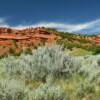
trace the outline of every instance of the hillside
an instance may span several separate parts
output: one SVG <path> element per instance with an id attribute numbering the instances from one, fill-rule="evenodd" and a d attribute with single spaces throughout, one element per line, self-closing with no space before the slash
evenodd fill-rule
<path id="1" fill-rule="evenodd" d="M 31 28 L 22 30 L 18 30 L 6 28 L 1 28 L 0 37 L 0 51 L 1 55 L 0 64 L 0 100 L 99 100 L 100 96 L 100 53 L 100 48 L 99 43 L 96 42 L 99 41 L 99 35 L 95 36 L 78 35 L 78 34 L 60 32 L 54 29 L 44 28 Z M 92 55 L 94 54 L 99 54 L 97 55 Z"/>
<path id="2" fill-rule="evenodd" d="M 0 30 L 0 55 L 2 55 L 10 53 L 14 53 L 19 54 L 24 50 L 28 50 L 32 48 L 36 48 L 40 45 L 43 46 L 41 45 L 48 44 L 57 43 L 61 45 L 65 45 L 63 46 L 69 48 L 67 49 L 72 49 L 74 47 L 81 48 L 92 51 L 96 51 L 98 53 L 100 50 L 98 49 L 100 45 L 100 35 L 93 36 L 89 36 L 77 34 L 70 33 L 66 32 L 67 33 L 56 31 L 58 30 L 47 28 L 42 27 L 34 28 L 29 28 L 21 30 L 14 29 L 1 27 Z"/>

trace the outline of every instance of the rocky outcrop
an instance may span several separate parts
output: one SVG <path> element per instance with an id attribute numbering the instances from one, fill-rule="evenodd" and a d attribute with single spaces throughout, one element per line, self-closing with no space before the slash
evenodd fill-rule
<path id="1" fill-rule="evenodd" d="M 94 40 L 96 45 L 100 46 L 100 35 L 96 35 L 93 39 Z"/>
<path id="2" fill-rule="evenodd" d="M 44 28 L 42 27 L 41 29 L 40 27 L 36 28 L 29 28 L 21 30 L 18 30 L 9 28 L 5 28 L 1 27 L 0 30 L 0 47 L 2 46 L 6 48 L 11 48 L 15 46 L 13 45 L 17 45 L 18 48 L 22 48 L 27 47 L 34 46 L 47 43 L 51 43 L 54 42 L 60 38 L 59 36 L 54 35 L 54 34 L 49 32 Z"/>

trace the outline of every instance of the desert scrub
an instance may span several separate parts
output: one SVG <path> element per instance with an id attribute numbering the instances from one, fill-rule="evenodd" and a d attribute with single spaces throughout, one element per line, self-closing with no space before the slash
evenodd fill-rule
<path id="1" fill-rule="evenodd" d="M 97 100 L 100 98 L 99 93 L 100 95 L 100 55 L 93 55 L 77 57 L 71 56 L 69 54 L 66 49 L 66 53 L 64 50 L 61 46 L 54 45 L 50 47 L 40 47 L 37 49 L 32 51 L 32 55 L 29 55 L 24 53 L 22 54 L 18 57 L 13 56 L 9 56 L 0 60 L 0 92 L 1 100 L 50 100 L 66 100 L 66 95 L 68 100 L 79 100 L 90 95 L 91 94 L 93 98 L 95 96 Z M 60 80 L 62 80 L 62 83 L 60 83 Z M 58 88 L 61 87 L 63 88 Z M 17 98 L 19 97 L 20 99 Z"/>
<path id="2" fill-rule="evenodd" d="M 100 62 L 99 64 L 100 60 L 100 55 L 96 55 L 98 56 L 89 56 L 85 58 L 82 62 L 81 66 L 79 70 L 80 75 L 81 74 L 88 79 L 89 82 L 93 82 L 99 84 L 100 84 Z"/>
<path id="3" fill-rule="evenodd" d="M 28 100 L 66 100 L 67 99 L 66 94 L 65 96 L 63 92 L 61 92 L 60 87 L 56 86 L 51 85 L 53 84 L 49 84 L 45 83 L 47 84 L 42 85 L 36 90 L 34 92 L 30 92 L 30 97 L 29 95 L 30 99 Z"/>
<path id="4" fill-rule="evenodd" d="M 50 47 L 40 47 L 35 51 L 33 51 L 33 55 L 28 55 L 22 54 L 17 60 L 15 57 L 11 57 L 11 56 L 7 58 L 2 59 L 0 64 L 1 64 L 2 67 L 4 67 L 6 72 L 7 72 L 8 76 L 14 77 L 15 76 L 19 76 L 25 78 L 23 79 L 38 80 L 42 80 L 44 82 L 46 81 L 46 77 L 50 75 L 51 76 L 55 77 L 56 78 L 63 77 L 67 77 L 72 76 L 72 74 L 76 72 L 79 66 L 80 60 L 75 59 L 77 58 L 72 57 L 67 54 L 65 54 L 65 53 L 60 46 L 54 46 Z M 76 62 L 78 63 L 75 63 Z"/>
<path id="5" fill-rule="evenodd" d="M 46 82 L 46 78 L 49 76 L 54 76 L 52 77 L 60 79 L 58 78 L 62 77 L 69 78 L 76 74 L 82 75 L 83 76 L 87 78 L 92 82 L 92 81 L 97 82 L 99 83 L 100 77 L 100 55 L 96 56 L 79 57 L 75 57 L 71 56 L 68 54 L 66 54 L 60 46 L 52 46 L 50 47 L 40 47 L 36 50 L 32 52 L 34 53 L 31 55 L 25 55 L 24 53 L 18 58 L 11 56 L 8 57 L 0 60 L 0 68 L 3 69 L 3 75 L 4 73 L 9 77 L 19 77 L 28 80 L 40 80 L 44 82 Z"/>
<path id="6" fill-rule="evenodd" d="M 19 82 L 18 80 L 13 80 L 15 79 L 10 80 L 6 79 L 7 80 L 0 80 L 0 100 L 24 100 L 25 97 L 26 99 L 25 86 L 24 88 L 24 83 Z"/>

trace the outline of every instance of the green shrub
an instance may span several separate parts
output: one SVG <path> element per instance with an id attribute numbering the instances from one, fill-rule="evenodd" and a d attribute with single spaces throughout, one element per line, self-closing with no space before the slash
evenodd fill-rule
<path id="1" fill-rule="evenodd" d="M 32 50 L 32 55 L 27 55 L 24 53 L 20 55 L 22 56 L 17 57 L 13 56 L 9 56 L 0 60 L 0 99 L 3 100 L 67 100 L 65 99 L 72 100 L 77 100 L 76 98 L 72 99 L 73 96 L 70 95 L 74 95 L 81 99 L 91 94 L 93 96 L 97 96 L 95 97 L 99 98 L 98 94 L 100 93 L 100 55 L 93 55 L 77 57 L 72 56 L 71 57 L 67 51 L 65 52 L 63 48 L 59 46 L 55 45 L 54 45 L 50 47 L 40 47 L 36 50 Z M 70 87 L 65 87 L 62 89 L 66 88 L 66 91 L 62 92 L 63 91 L 60 86 L 64 85 L 63 84 L 57 85 L 58 84 L 54 85 L 58 79 L 58 82 L 63 79 L 64 84 L 68 85 Z M 40 84 L 34 88 L 35 81 L 36 82 L 40 82 Z M 67 95 L 67 99 L 66 97 L 65 95 Z"/>
<path id="2" fill-rule="evenodd" d="M 23 99 L 27 96 L 24 95 L 26 95 L 24 89 L 24 83 L 22 83 L 17 80 L 11 80 L 5 79 L 7 80 L 0 80 L 0 100 L 25 100 Z"/>
<path id="3" fill-rule="evenodd" d="M 36 91 L 31 93 L 32 96 L 30 96 L 30 100 L 66 100 L 66 96 L 61 92 L 60 87 L 49 85 L 51 84 L 46 84 L 44 85 L 39 87 Z"/>

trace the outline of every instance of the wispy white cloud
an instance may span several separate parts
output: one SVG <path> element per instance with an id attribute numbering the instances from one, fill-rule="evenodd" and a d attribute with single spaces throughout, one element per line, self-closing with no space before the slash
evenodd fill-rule
<path id="1" fill-rule="evenodd" d="M 10 27 L 6 21 L 6 18 L 4 18 L 0 17 L 0 27 Z"/>
<path id="2" fill-rule="evenodd" d="M 80 23 L 74 24 L 66 23 L 52 22 L 42 22 L 34 24 L 27 24 L 29 25 L 25 24 L 21 24 L 16 26 L 11 26 L 7 23 L 5 18 L 0 18 L 0 26 L 7 27 L 9 27 L 17 29 L 23 29 L 29 27 L 35 27 L 33 28 L 38 27 L 42 27 L 55 28 L 61 31 L 70 32 L 82 33 L 80 32 L 85 33 L 99 33 L 100 31 L 100 19 L 95 20 L 88 22 L 84 23 Z"/>

